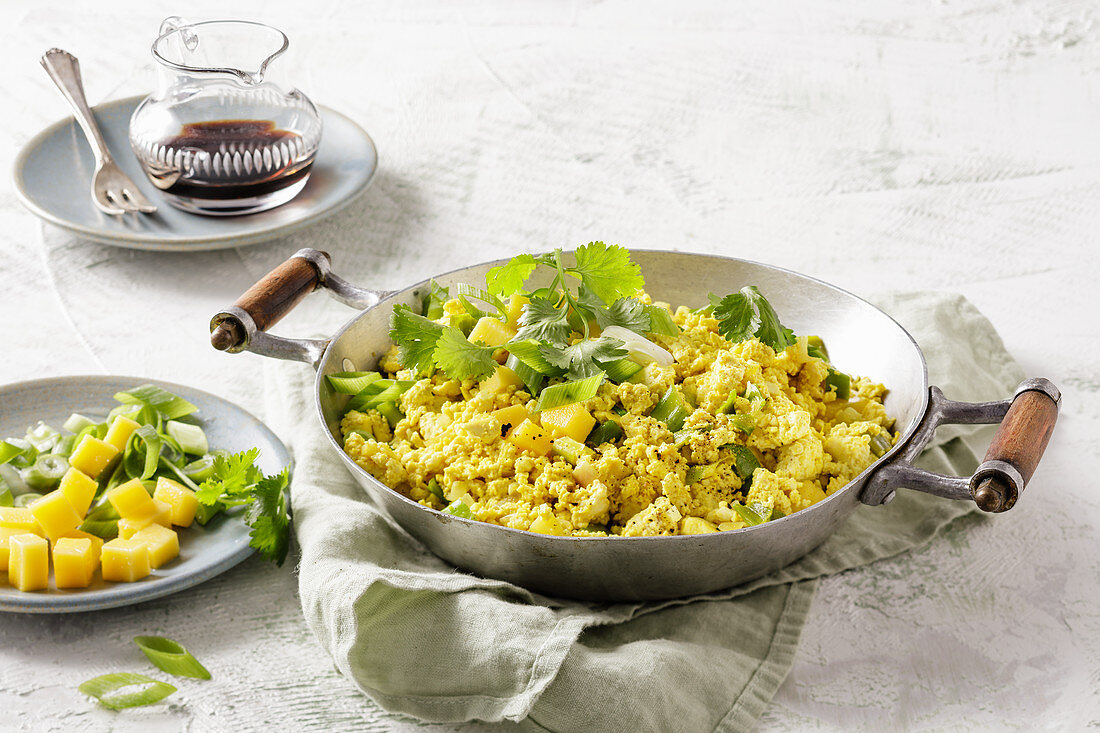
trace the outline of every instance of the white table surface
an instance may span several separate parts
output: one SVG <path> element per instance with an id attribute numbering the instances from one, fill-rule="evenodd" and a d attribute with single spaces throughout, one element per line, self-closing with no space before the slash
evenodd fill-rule
<path id="1" fill-rule="evenodd" d="M 602 239 L 630 246 L 725 253 L 793 268 L 863 294 L 889 289 L 945 289 L 964 293 L 989 317 L 1028 373 L 1052 378 L 1065 394 L 1057 431 L 1031 487 L 1011 513 L 955 528 L 923 550 L 823 581 L 806 626 L 796 664 L 759 726 L 765 730 L 927 729 L 1081 729 L 1100 725 L 1100 491 L 1100 368 L 1097 232 L 1100 228 L 1100 20 L 1095 4 L 947 2 L 640 2 L 317 2 L 192 0 L 185 9 L 192 18 L 238 17 L 265 20 L 287 31 L 297 52 L 297 84 L 317 101 L 343 111 L 370 131 L 380 148 L 381 172 L 364 198 L 323 224 L 286 240 L 218 253 L 158 255 L 90 244 L 44 226 L 19 205 L 7 173 L 0 188 L 0 315 L 5 337 L 0 383 L 74 373 L 126 373 L 183 382 L 229 397 L 262 416 L 279 396 L 261 394 L 259 357 L 216 354 L 207 344 L 207 319 L 260 275 L 302 245 L 332 251 L 338 271 L 366 285 L 396 288 L 436 271 L 513 253 Z M 5 728 L 88 730 L 413 729 L 415 722 L 385 714 L 337 674 L 300 619 L 294 573 L 253 560 L 192 591 L 132 608 L 73 616 L 0 615 L 0 702 Z M 153 82 L 148 46 L 161 18 L 184 6 L 143 0 L 93 3 L 5 1 L 0 96 L 4 101 L 0 168 L 8 172 L 21 145 L 67 111 L 36 59 L 55 44 L 80 56 L 92 103 L 147 91 Z M 146 669 L 129 637 L 159 632 L 184 641 L 214 673 L 213 682 L 184 682 L 169 704 L 119 715 L 97 708 L 74 689 L 94 673 Z M 278 328 L 283 333 L 325 332 L 349 317 L 349 312 L 322 299 L 310 302 Z"/>

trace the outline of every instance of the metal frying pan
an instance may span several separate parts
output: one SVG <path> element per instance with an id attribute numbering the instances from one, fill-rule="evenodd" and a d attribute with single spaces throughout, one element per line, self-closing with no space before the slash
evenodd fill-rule
<path id="1" fill-rule="evenodd" d="M 737 530 L 692 536 L 585 538 L 549 536 L 455 517 L 419 504 L 385 486 L 352 461 L 342 448 L 339 424 L 346 396 L 332 392 L 324 376 L 347 369 L 346 359 L 357 369 L 371 369 L 390 347 L 389 322 L 393 305 L 403 303 L 417 308 L 427 290 L 428 280 L 399 291 L 386 293 L 359 288 L 331 273 L 328 254 L 303 248 L 211 320 L 212 343 L 216 349 L 308 362 L 316 368 L 315 396 L 320 422 L 337 454 L 357 481 L 399 524 L 439 556 L 457 566 L 483 576 L 507 580 L 545 594 L 593 600 L 635 600 L 682 597 L 737 585 L 786 566 L 820 545 L 860 503 L 879 505 L 890 501 L 901 486 L 951 499 L 973 501 L 987 513 L 1011 509 L 1036 467 L 1055 424 L 1060 393 L 1045 379 L 1026 379 L 1009 400 L 966 404 L 945 399 L 937 387 L 929 387 L 924 356 L 910 335 L 889 316 L 858 297 L 823 282 L 787 270 L 738 259 L 662 251 L 633 251 L 651 296 L 674 304 L 699 305 L 705 292 L 728 293 L 750 284 L 757 285 L 794 332 L 819 334 L 828 345 L 831 359 L 843 371 L 871 377 L 889 387 L 885 405 L 901 434 L 897 444 L 849 484 L 813 506 L 780 519 Z M 941 423 L 1001 423 L 984 461 L 972 477 L 943 476 L 911 465 Z M 316 287 L 360 311 L 327 340 L 297 340 L 271 336 L 265 331 Z M 482 282 L 487 271 L 503 260 L 457 270 L 433 278 L 442 285 Z"/>

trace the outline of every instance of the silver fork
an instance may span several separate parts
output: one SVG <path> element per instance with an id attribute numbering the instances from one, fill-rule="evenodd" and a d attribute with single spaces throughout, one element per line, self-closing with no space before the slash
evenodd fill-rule
<path id="1" fill-rule="evenodd" d="M 107 214 L 120 215 L 127 212 L 154 213 L 158 208 L 144 196 L 130 178 L 124 174 L 114 161 L 108 149 L 85 97 L 79 63 L 76 57 L 64 50 L 52 48 L 42 56 L 41 63 L 75 111 L 75 117 L 88 140 L 95 156 L 96 166 L 91 185 L 92 199 L 97 208 Z"/>

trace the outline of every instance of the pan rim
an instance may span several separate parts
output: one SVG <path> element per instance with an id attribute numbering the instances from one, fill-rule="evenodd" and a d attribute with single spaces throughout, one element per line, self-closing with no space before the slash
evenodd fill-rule
<path id="1" fill-rule="evenodd" d="M 435 280 L 476 268 L 501 265 L 509 261 L 509 257 L 475 263 L 433 275 L 404 288 L 386 293 L 377 303 L 359 311 L 332 334 L 316 367 L 313 395 L 317 418 L 330 445 L 353 474 L 390 493 L 412 508 L 423 511 L 445 523 L 456 522 L 480 528 L 488 527 L 525 536 L 534 540 L 560 543 L 569 542 L 615 542 L 615 546 L 658 541 L 664 546 L 674 541 L 687 542 L 705 537 L 742 536 L 746 533 L 764 530 L 791 521 L 806 521 L 822 512 L 817 509 L 835 504 L 855 490 L 861 489 L 871 474 L 894 460 L 910 440 L 928 409 L 929 401 L 929 380 L 926 360 L 920 346 L 909 332 L 889 314 L 863 298 L 824 280 L 786 268 L 753 260 L 727 256 L 662 249 L 632 248 L 629 252 L 717 260 L 761 267 L 815 283 L 854 300 L 889 320 L 912 345 L 920 363 L 922 378 L 922 389 L 918 408 L 894 446 L 842 487 L 811 506 L 778 519 L 739 529 L 695 535 L 624 537 L 620 536 L 582 537 L 549 535 L 455 516 L 423 505 L 381 482 L 351 459 L 329 429 L 321 401 L 325 370 L 334 346 L 349 329 L 369 312 L 382 307 L 392 307 L 395 301 Z M 566 255 L 574 250 L 562 250 Z"/>

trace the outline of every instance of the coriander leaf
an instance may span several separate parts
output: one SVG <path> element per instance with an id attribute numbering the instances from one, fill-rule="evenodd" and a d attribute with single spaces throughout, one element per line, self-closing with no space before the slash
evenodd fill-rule
<path id="1" fill-rule="evenodd" d="M 423 308 L 423 315 L 430 320 L 436 320 L 444 316 L 443 305 L 449 297 L 449 293 L 448 289 L 441 286 L 433 279 L 429 283 L 429 293 L 424 297 Z"/>
<path id="2" fill-rule="evenodd" d="M 620 298 L 607 307 L 596 311 L 595 317 L 601 329 L 614 325 L 623 327 L 642 335 L 650 331 L 651 325 L 650 315 L 645 305 L 640 301 L 634 298 Z"/>
<path id="3" fill-rule="evenodd" d="M 287 491 L 288 473 L 286 468 L 278 474 L 262 478 L 257 482 L 250 492 L 253 501 L 248 509 L 246 520 L 251 528 L 249 545 L 258 550 L 262 556 L 281 566 L 285 560 L 289 545 L 289 525 Z"/>
<path id="4" fill-rule="evenodd" d="M 639 266 L 631 261 L 627 249 L 614 245 L 609 246 L 597 241 L 580 247 L 575 251 L 576 266 L 566 270 L 579 276 L 585 286 L 606 303 L 611 303 L 621 297 L 629 297 L 638 292 L 644 285 Z"/>
<path id="5" fill-rule="evenodd" d="M 594 339 L 587 339 L 570 346 L 562 348 L 551 345 L 541 345 L 539 350 L 545 359 L 555 366 L 567 370 L 566 376 L 571 379 L 591 377 L 600 369 L 598 362 L 609 362 L 625 357 L 629 354 L 621 340 L 605 336 Z"/>
<path id="6" fill-rule="evenodd" d="M 740 291 L 723 297 L 714 308 L 714 317 L 719 321 L 719 332 L 730 341 L 738 342 L 746 340 L 754 336 L 777 352 L 782 351 L 794 343 L 793 332 L 783 327 L 773 308 L 755 286 L 745 286 Z"/>
<path id="7" fill-rule="evenodd" d="M 252 448 L 246 451 L 228 455 L 216 455 L 213 462 L 214 475 L 202 483 L 196 492 L 196 497 L 201 504 L 209 506 L 215 504 L 224 496 L 233 497 L 246 493 L 250 485 L 256 482 L 262 473 L 253 465 L 259 454 L 259 448 Z"/>
<path id="8" fill-rule="evenodd" d="M 524 305 L 519 321 L 521 327 L 513 340 L 525 340 L 532 339 L 542 341 L 547 341 L 564 344 L 567 340 L 572 329 L 568 321 L 569 310 L 567 306 L 558 307 L 555 301 L 548 298 L 538 297 L 532 297 L 529 303 Z"/>
<path id="9" fill-rule="evenodd" d="M 391 318 L 390 338 L 400 349 L 399 359 L 406 368 L 415 368 L 421 375 L 433 372 L 433 356 L 439 339 L 443 331 L 443 326 L 422 316 L 414 314 L 408 306 L 399 304 L 395 306 Z"/>
<path id="10" fill-rule="evenodd" d="M 502 297 L 507 297 L 520 291 L 538 264 L 532 254 L 522 254 L 512 258 L 506 265 L 491 268 L 486 275 L 486 282 L 489 292 Z"/>
<path id="11" fill-rule="evenodd" d="M 491 374 L 498 364 L 491 358 L 496 347 L 476 345 L 472 343 L 456 328 L 449 326 L 443 328 L 434 353 L 434 362 L 448 377 L 459 380 L 469 377 L 480 379 Z"/>

